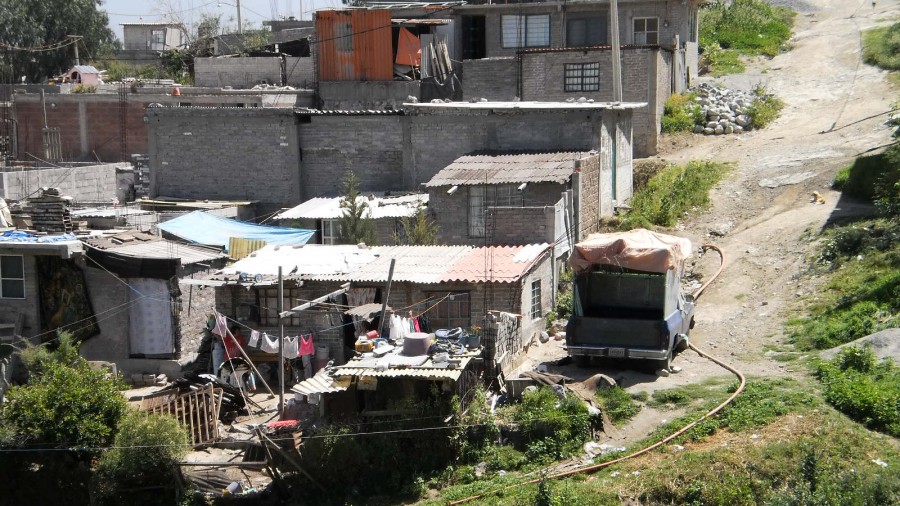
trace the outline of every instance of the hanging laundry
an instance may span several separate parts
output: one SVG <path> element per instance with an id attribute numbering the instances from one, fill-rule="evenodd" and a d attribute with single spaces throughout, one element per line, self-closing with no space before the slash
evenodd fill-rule
<path id="1" fill-rule="evenodd" d="M 218 312 L 215 312 L 215 325 L 212 331 L 212 333 L 221 337 L 227 336 L 227 324 L 226 317 Z"/>
<path id="2" fill-rule="evenodd" d="M 299 354 L 301 357 L 307 355 L 311 355 L 315 353 L 314 345 L 313 340 L 313 334 L 308 334 L 306 335 L 301 335 L 299 345 Z"/>
<path id="3" fill-rule="evenodd" d="M 251 330 L 251 334 L 249 342 L 249 347 L 253 348 L 257 348 L 259 344 L 260 337 L 260 333 L 256 330 Z"/>
<path id="4" fill-rule="evenodd" d="M 270 336 L 266 333 L 262 334 L 261 350 L 267 353 L 273 354 L 277 354 L 279 351 L 279 345 L 277 339 Z"/>
<path id="5" fill-rule="evenodd" d="M 298 357 L 299 350 L 298 339 L 297 337 L 289 337 L 287 336 L 283 338 L 284 343 L 283 346 L 283 357 L 290 359 L 293 359 Z"/>
<path id="6" fill-rule="evenodd" d="M 421 332 L 420 328 L 419 319 L 417 318 L 413 318 L 413 323 L 414 331 L 417 332 Z"/>

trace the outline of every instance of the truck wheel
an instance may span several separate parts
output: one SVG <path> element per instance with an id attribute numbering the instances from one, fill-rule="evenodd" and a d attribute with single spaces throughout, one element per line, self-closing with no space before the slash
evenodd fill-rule
<path id="1" fill-rule="evenodd" d="M 586 368 L 590 366 L 590 356 L 584 355 L 574 355 L 574 361 L 577 367 L 582 368 Z"/>

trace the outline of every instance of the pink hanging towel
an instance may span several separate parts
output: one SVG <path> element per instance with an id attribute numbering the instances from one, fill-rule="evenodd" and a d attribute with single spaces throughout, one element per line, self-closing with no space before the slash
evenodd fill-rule
<path id="1" fill-rule="evenodd" d="M 419 321 L 418 317 L 414 318 L 413 319 L 413 324 L 415 332 L 421 332 L 420 327 Z"/>
<path id="2" fill-rule="evenodd" d="M 315 352 L 313 341 L 313 334 L 309 334 L 307 335 L 301 335 L 299 342 L 299 355 L 301 356 L 314 354 Z"/>
<path id="3" fill-rule="evenodd" d="M 228 334 L 226 317 L 217 312 L 216 311 L 215 318 L 216 324 L 212 331 L 212 333 L 221 337 L 226 337 Z"/>

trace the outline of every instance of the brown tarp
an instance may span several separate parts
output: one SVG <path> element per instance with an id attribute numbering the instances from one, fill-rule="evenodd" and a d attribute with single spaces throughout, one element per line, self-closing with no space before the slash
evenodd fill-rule
<path id="1" fill-rule="evenodd" d="M 644 229 L 637 229 L 626 232 L 599 234 L 593 234 L 575 246 L 569 262 L 575 272 L 579 273 L 589 269 L 592 265 L 610 265 L 639 271 L 664 273 L 681 265 L 691 255 L 691 244 L 688 239 L 659 233 Z"/>

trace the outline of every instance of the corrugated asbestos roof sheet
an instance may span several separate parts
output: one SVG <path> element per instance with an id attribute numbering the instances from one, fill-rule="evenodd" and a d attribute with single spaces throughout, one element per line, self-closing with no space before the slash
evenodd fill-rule
<path id="1" fill-rule="evenodd" d="M 402 196 L 377 196 L 373 198 L 362 196 L 358 198 L 367 202 L 370 212 L 371 219 L 406 217 L 414 216 L 420 202 L 426 206 L 429 199 L 429 194 L 413 194 Z M 311 199 L 295 207 L 276 215 L 274 219 L 278 220 L 291 219 L 337 219 L 343 217 L 344 211 L 340 204 L 343 197 L 335 197 L 331 198 L 321 197 Z"/>
<path id="2" fill-rule="evenodd" d="M 440 171 L 425 185 L 429 187 L 445 186 L 540 182 L 565 183 L 578 168 L 578 161 L 594 156 L 597 152 L 551 152 L 553 153 L 507 154 L 474 154 L 462 156 Z"/>
<path id="3" fill-rule="evenodd" d="M 325 281 L 382 283 L 387 281 L 391 259 L 396 259 L 393 281 L 432 284 L 448 282 L 491 282 L 506 283 L 518 281 L 550 247 L 547 243 L 534 245 L 477 247 L 469 246 L 392 246 L 367 248 L 351 245 L 339 245 L 267 246 L 211 276 L 212 280 L 231 279 L 240 272 L 254 276 L 259 273 L 265 281 L 273 279 L 280 264 L 285 279 L 301 279 Z"/>
<path id="4" fill-rule="evenodd" d="M 321 277 L 348 274 L 373 261 L 376 257 L 372 248 L 361 248 L 355 245 L 309 245 L 285 246 L 268 245 L 252 253 L 247 257 L 222 270 L 221 273 L 234 275 L 242 272 L 254 275 L 259 274 L 263 276 L 276 276 L 280 265 L 284 276 L 304 276 L 315 279 Z"/>
<path id="5" fill-rule="evenodd" d="M 332 393 L 344 391 L 348 389 L 352 381 L 350 377 L 344 377 L 334 378 L 328 375 L 324 369 L 313 376 L 291 387 L 291 391 L 305 395 L 316 394 Z"/>
<path id="6" fill-rule="evenodd" d="M 403 115 L 405 111 L 399 110 L 377 110 L 373 109 L 367 110 L 348 110 L 330 109 L 326 110 L 306 108 L 295 108 L 294 112 L 299 115 L 339 116 L 380 115 L 378 116 L 397 115 Z"/>
<path id="7" fill-rule="evenodd" d="M 108 251 L 121 255 L 137 258 L 155 258 L 159 259 L 172 258 L 179 258 L 182 265 L 186 265 L 226 258 L 227 254 L 215 248 L 184 244 L 157 238 L 151 235 L 138 232 L 129 232 L 112 236 L 87 238 L 82 240 L 88 245 L 99 250 Z"/>
<path id="8" fill-rule="evenodd" d="M 493 282 L 514 282 L 529 271 L 539 257 L 550 248 L 548 244 L 537 244 L 525 246 L 499 246 L 483 247 L 474 249 L 461 259 L 446 272 L 444 281 Z"/>
<path id="9" fill-rule="evenodd" d="M 116 207 L 114 208 L 91 208 L 72 210 L 71 215 L 77 218 L 107 218 L 122 217 L 140 215 L 148 215 L 152 212 L 134 208 Z"/>

